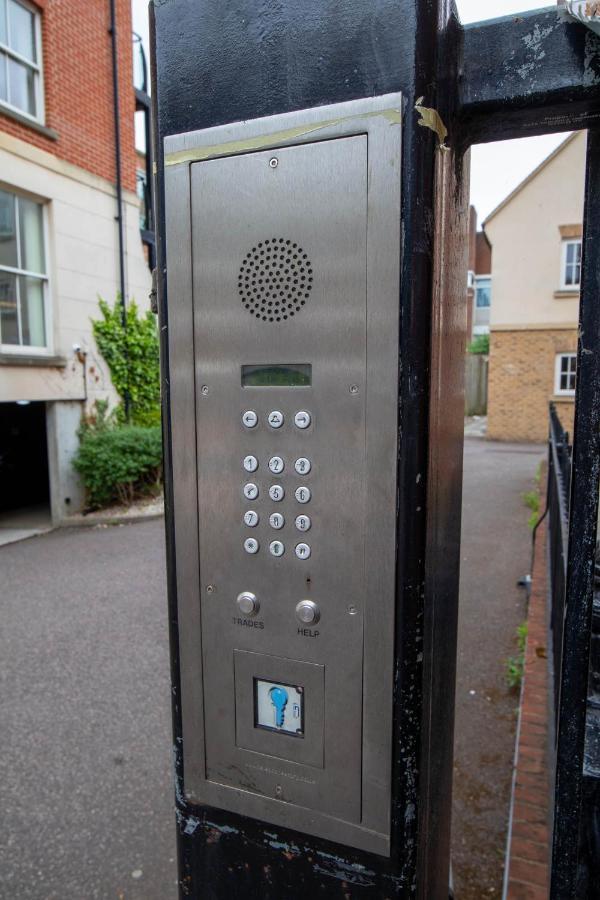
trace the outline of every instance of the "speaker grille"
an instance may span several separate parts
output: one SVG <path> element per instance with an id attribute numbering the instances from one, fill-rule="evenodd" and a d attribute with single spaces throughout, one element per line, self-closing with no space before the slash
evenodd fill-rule
<path id="1" fill-rule="evenodd" d="M 247 253 L 240 267 L 238 282 L 239 295 L 244 306 L 250 314 L 265 322 L 279 322 L 287 320 L 300 312 L 308 300 L 312 290 L 313 280 L 313 270 L 308 256 L 298 244 L 284 238 L 270 238 L 260 242 Z"/>

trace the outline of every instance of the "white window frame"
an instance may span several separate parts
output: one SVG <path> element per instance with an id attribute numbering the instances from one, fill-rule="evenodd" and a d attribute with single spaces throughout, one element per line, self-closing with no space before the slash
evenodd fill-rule
<path id="1" fill-rule="evenodd" d="M 41 25 L 41 11 L 27 0 L 17 0 L 15 1 L 34 15 L 34 36 L 36 48 L 36 56 L 37 62 L 32 62 L 14 50 L 8 45 L 0 42 L 0 50 L 9 57 L 21 63 L 34 71 L 34 87 L 36 110 L 35 116 L 23 109 L 12 104 L 7 100 L 0 100 L 0 107 L 13 111 L 36 123 L 45 125 L 44 87 L 43 82 L 42 32 Z M 9 21 L 7 16 L 7 30 L 9 27 Z"/>
<path id="2" fill-rule="evenodd" d="M 0 264 L 0 271 L 5 271 L 11 274 L 37 277 L 42 281 L 44 312 L 44 319 L 46 342 L 46 346 L 39 346 L 16 344 L 3 344 L 0 337 L 0 351 L 1 355 L 52 357 L 54 350 L 53 319 L 51 305 L 52 296 L 49 269 L 49 244 L 48 201 L 20 190 L 11 185 L 0 182 L 0 189 L 12 194 L 16 197 L 22 197 L 38 204 L 42 207 L 42 219 L 44 246 L 45 273 L 36 272 L 19 268 L 11 267 Z M 15 224 L 19 242 L 19 213 L 18 204 L 16 204 Z"/>
<path id="3" fill-rule="evenodd" d="M 561 382 L 562 368 L 562 361 L 565 357 L 570 359 L 574 359 L 576 365 L 577 357 L 577 352 L 563 352 L 556 355 L 555 362 L 555 377 L 554 392 L 556 396 L 571 397 L 575 397 L 575 389 L 565 389 L 561 388 Z M 577 378 L 577 374 L 575 370 L 575 375 Z M 569 374 L 573 374 L 570 371 Z"/>
<path id="4" fill-rule="evenodd" d="M 491 296 L 491 284 L 492 278 L 491 274 L 479 274 L 475 276 L 474 292 L 475 291 L 474 301 L 475 309 L 484 309 L 491 310 L 491 305 L 492 301 Z M 490 281 L 490 303 L 488 306 L 482 307 L 477 306 L 477 291 L 480 281 Z"/>
<path id="5" fill-rule="evenodd" d="M 570 238 L 562 240 L 561 259 L 561 290 L 565 291 L 578 292 L 580 291 L 581 281 L 581 264 L 580 267 L 580 281 L 576 284 L 567 284 L 566 280 L 567 258 L 567 250 L 569 246 L 578 245 L 582 248 L 582 238 Z"/>

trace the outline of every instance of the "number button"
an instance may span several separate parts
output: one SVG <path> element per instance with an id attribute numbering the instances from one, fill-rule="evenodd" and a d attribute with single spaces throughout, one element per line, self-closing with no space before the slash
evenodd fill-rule
<path id="1" fill-rule="evenodd" d="M 300 503 L 305 504 L 309 502 L 311 498 L 311 490 L 307 487 L 302 486 L 297 488 L 295 492 L 295 496 L 296 500 Z"/>
<path id="2" fill-rule="evenodd" d="M 253 555 L 257 553 L 259 549 L 259 542 L 254 538 L 249 538 L 244 541 L 244 549 L 248 554 Z"/>
<path id="3" fill-rule="evenodd" d="M 246 410 L 242 415 L 242 422 L 245 427 L 249 429 L 255 428 L 258 422 L 258 417 L 255 411 L 251 410 Z"/>
<path id="4" fill-rule="evenodd" d="M 283 413 L 277 410 L 269 412 L 268 418 L 268 422 L 271 428 L 277 429 L 281 428 L 284 422 L 284 418 Z"/>
<path id="5" fill-rule="evenodd" d="M 246 471 L 251 473 L 257 471 L 259 463 L 256 457 L 252 455 L 249 455 L 244 458 L 243 462 L 243 466 Z"/>
<path id="6" fill-rule="evenodd" d="M 269 468 L 272 473 L 277 474 L 281 473 L 285 467 L 284 460 L 278 456 L 273 456 L 269 461 Z"/>
<path id="7" fill-rule="evenodd" d="M 303 430 L 309 427 L 311 422 L 311 416 L 309 412 L 305 411 L 299 411 L 295 414 L 294 421 L 297 428 Z"/>
<path id="8" fill-rule="evenodd" d="M 259 516 L 257 512 L 253 510 L 247 510 L 244 515 L 244 522 L 247 526 L 252 528 L 257 526 L 259 522 Z"/>
<path id="9" fill-rule="evenodd" d="M 308 559 L 311 554 L 311 549 L 309 545 L 305 543 L 300 543 L 296 545 L 295 552 L 298 559 L 304 560 Z"/>
<path id="10" fill-rule="evenodd" d="M 285 524 L 285 520 L 283 515 L 279 513 L 274 513 L 270 516 L 269 520 L 271 527 L 278 530 L 282 528 Z"/>
<path id="11" fill-rule="evenodd" d="M 284 554 L 285 550 L 285 546 L 281 541 L 275 540 L 270 543 L 269 548 L 271 554 L 276 557 L 280 557 Z"/>
<path id="12" fill-rule="evenodd" d="M 284 488 L 280 485 L 272 485 L 269 489 L 269 495 L 271 499 L 275 502 L 279 502 L 283 500 L 285 493 Z"/>
<path id="13" fill-rule="evenodd" d="M 304 475 L 308 474 L 311 470 L 311 463 L 309 459 L 305 458 L 300 458 L 295 461 L 295 471 L 300 475 Z"/>
<path id="14" fill-rule="evenodd" d="M 298 531 L 307 532 L 311 527 L 311 518 L 307 515 L 302 514 L 297 516 L 295 520 L 295 525 Z"/>
<path id="15" fill-rule="evenodd" d="M 244 485 L 243 492 L 245 497 L 249 500 L 253 500 L 257 498 L 259 494 L 259 490 L 257 485 L 253 483 L 248 483 Z"/>

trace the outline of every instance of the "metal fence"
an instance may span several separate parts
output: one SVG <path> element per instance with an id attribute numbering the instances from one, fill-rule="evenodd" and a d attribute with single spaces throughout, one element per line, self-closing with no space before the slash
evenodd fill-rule
<path id="1" fill-rule="evenodd" d="M 549 445 L 547 499 L 548 514 L 550 583 L 551 599 L 551 618 L 550 623 L 553 649 L 554 677 L 554 701 L 555 716 L 558 717 L 561 666 L 562 656 L 568 548 L 569 495 L 571 476 L 571 450 L 568 433 L 563 429 L 554 404 L 550 402 L 549 421 Z"/>

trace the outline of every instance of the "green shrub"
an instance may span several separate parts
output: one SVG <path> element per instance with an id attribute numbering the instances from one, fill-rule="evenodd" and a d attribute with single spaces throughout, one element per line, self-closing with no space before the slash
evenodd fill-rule
<path id="1" fill-rule="evenodd" d="M 524 674 L 525 660 L 525 654 L 528 630 L 528 622 L 523 622 L 517 629 L 517 636 L 518 656 L 509 657 L 506 661 L 506 679 L 509 689 L 516 691 L 520 690 Z"/>
<path id="2" fill-rule="evenodd" d="M 528 520 L 529 527 L 533 530 L 538 522 L 540 506 L 540 497 L 539 490 L 533 490 L 523 494 L 523 499 L 526 506 L 531 510 L 531 514 Z"/>
<path id="3" fill-rule="evenodd" d="M 490 345 L 490 341 L 489 334 L 482 334 L 476 336 L 466 349 L 468 353 L 475 354 L 489 355 Z"/>
<path id="4" fill-rule="evenodd" d="M 112 382 L 122 401 L 129 400 L 129 422 L 136 425 L 152 426 L 160 424 L 160 398 L 159 343 L 155 317 L 150 311 L 140 316 L 136 303 L 132 301 L 128 303 L 126 311 L 126 327 L 123 326 L 121 301 L 117 300 L 112 308 L 100 297 L 99 305 L 102 318 L 92 322 L 94 336 L 99 350 L 106 361 L 110 370 Z M 126 419 L 123 402 L 116 412 L 121 422 Z"/>
<path id="5" fill-rule="evenodd" d="M 115 501 L 130 503 L 138 496 L 155 493 L 159 490 L 162 478 L 162 449 L 160 428 L 156 426 L 148 428 L 128 425 L 115 427 L 105 427 L 104 422 L 100 428 L 89 426 L 82 431 L 79 449 L 74 460 L 74 467 L 81 475 L 85 486 L 90 507 L 97 508 Z"/>

